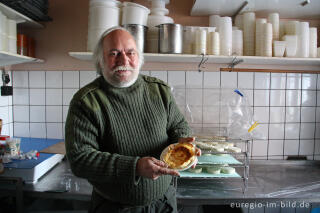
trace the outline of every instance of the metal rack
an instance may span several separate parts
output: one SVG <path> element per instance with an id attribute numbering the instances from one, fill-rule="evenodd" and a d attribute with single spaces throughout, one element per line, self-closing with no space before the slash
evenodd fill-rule
<path id="1" fill-rule="evenodd" d="M 250 140 L 232 139 L 228 139 L 225 141 L 213 141 L 215 140 L 210 141 L 206 140 L 205 142 L 225 142 L 234 143 L 238 148 L 241 143 L 244 146 L 240 148 L 243 150 L 239 153 L 231 152 L 218 152 L 210 150 L 201 149 L 203 155 L 204 154 L 228 154 L 230 155 L 241 162 L 241 164 L 231 164 L 229 163 L 230 166 L 235 168 L 238 174 L 241 170 L 243 174 L 239 174 L 241 178 L 243 181 L 243 185 L 242 192 L 244 193 L 248 190 L 249 169 L 250 146 Z M 239 179 L 235 177 L 183 177 L 181 178 L 188 179 L 204 179 L 208 180 L 213 179 L 227 179 L 225 180 L 234 179 Z M 201 165 L 205 165 L 203 166 L 210 165 L 214 165 L 215 163 L 207 163 L 203 164 L 198 164 Z M 197 141 L 201 142 L 201 139 L 197 139 Z M 219 164 L 221 164 L 220 161 Z"/>

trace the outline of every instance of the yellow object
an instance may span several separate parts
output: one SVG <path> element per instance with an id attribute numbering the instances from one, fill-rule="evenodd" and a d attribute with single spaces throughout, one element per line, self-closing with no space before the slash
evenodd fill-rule
<path id="1" fill-rule="evenodd" d="M 260 123 L 255 122 L 254 123 L 248 130 L 249 133 L 253 131 L 253 129 L 257 127 L 259 124 Z"/>

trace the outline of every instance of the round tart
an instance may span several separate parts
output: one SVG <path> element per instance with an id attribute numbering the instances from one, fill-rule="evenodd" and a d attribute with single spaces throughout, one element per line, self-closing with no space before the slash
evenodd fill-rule
<path id="1" fill-rule="evenodd" d="M 163 161 L 167 164 L 169 168 L 181 171 L 188 169 L 193 165 L 196 159 L 195 148 L 193 144 L 189 143 L 175 143 L 177 144 L 172 144 L 167 147 L 162 153 L 160 157 L 161 160 Z"/>

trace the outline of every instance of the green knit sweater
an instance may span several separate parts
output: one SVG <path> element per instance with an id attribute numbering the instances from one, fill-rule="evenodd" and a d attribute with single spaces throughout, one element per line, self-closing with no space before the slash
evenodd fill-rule
<path id="1" fill-rule="evenodd" d="M 138 159 L 145 156 L 152 156 L 158 159 L 163 149 L 171 143 L 177 142 L 178 137 L 185 137 L 190 135 L 190 130 L 186 121 L 176 105 L 169 88 L 163 81 L 139 74 L 138 80 L 132 86 L 125 88 L 116 88 L 107 83 L 103 77 L 98 78 L 77 92 L 71 101 L 66 123 L 65 137 L 67 156 L 74 174 L 80 177 L 88 179 L 96 191 L 106 198 L 121 203 L 131 205 L 146 205 L 163 196 L 171 181 L 172 177 L 167 175 L 160 177 L 156 180 L 136 176 L 136 166 Z"/>

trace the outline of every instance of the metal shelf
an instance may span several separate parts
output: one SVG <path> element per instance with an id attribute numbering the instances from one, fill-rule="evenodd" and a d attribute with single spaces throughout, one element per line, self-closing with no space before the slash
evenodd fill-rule
<path id="1" fill-rule="evenodd" d="M 40 63 L 44 62 L 44 60 L 20 55 L 7 52 L 1 51 L 0 52 L 0 67 L 5 66 L 17 64 L 29 62 Z"/>
<path id="2" fill-rule="evenodd" d="M 27 27 L 38 28 L 44 28 L 42 27 L 44 26 L 39 23 L 34 21 L 28 17 L 22 14 L 7 6 L 2 3 L 0 3 L 0 11 L 10 19 L 16 20 L 17 24 L 20 24 Z"/>

